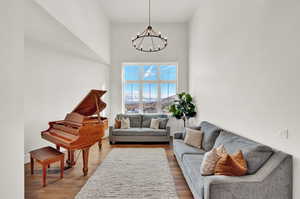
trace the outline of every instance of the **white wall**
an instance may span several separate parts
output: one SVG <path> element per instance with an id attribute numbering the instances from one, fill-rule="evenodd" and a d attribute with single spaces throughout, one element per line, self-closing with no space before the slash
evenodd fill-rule
<path id="1" fill-rule="evenodd" d="M 48 122 L 51 121 L 64 119 L 65 115 L 73 110 L 76 106 L 89 91 L 91 89 L 109 89 L 109 67 L 99 62 L 96 55 L 80 40 L 69 31 L 61 24 L 53 18 L 41 7 L 32 1 L 26 1 L 25 10 L 25 22 L 32 22 L 30 23 L 25 23 L 25 44 L 24 55 L 25 75 L 26 79 L 25 84 L 24 100 L 25 122 L 24 126 L 25 134 L 24 142 L 25 144 L 25 161 L 27 161 L 27 155 L 29 151 L 45 145 L 51 144 L 41 139 L 40 132 L 48 128 Z M 103 99 L 109 104 L 108 95 Z M 42 33 L 43 37 L 35 36 Z M 59 42 L 56 42 L 57 38 L 59 38 Z M 50 31 L 50 35 L 46 33 Z"/>
<path id="2" fill-rule="evenodd" d="M 1 178 L 0 183 L 0 198 L 18 199 L 23 198 L 24 194 L 23 151 L 23 80 L 23 28 L 22 26 L 23 2 L 15 0 L 2 0 L 0 3 L 0 52 L 0 90 L 1 94 L 0 101 L 0 108 L 1 112 L 0 117 L 0 129 L 1 133 L 0 146 L 1 155 L 0 174 Z"/>
<path id="3" fill-rule="evenodd" d="M 112 24 L 111 49 L 111 53 L 112 57 L 111 62 L 111 88 L 112 92 L 111 97 L 111 101 L 112 105 L 110 118 L 114 118 L 115 114 L 122 112 L 122 72 L 121 68 L 123 62 L 178 62 L 178 91 L 187 91 L 188 87 L 188 27 L 186 23 L 170 24 L 154 24 L 153 27 L 156 31 L 161 31 L 163 35 L 168 37 L 168 47 L 162 51 L 154 53 L 143 53 L 136 50 L 131 46 L 131 38 L 139 32 L 142 32 L 146 27 L 146 23 L 116 23 Z M 178 126 L 173 128 L 179 128 Z"/>
<path id="4" fill-rule="evenodd" d="M 110 24 L 109 20 L 106 16 L 101 6 L 100 1 L 96 0 L 90 0 L 86 1 L 78 0 L 34 0 L 45 9 L 56 19 L 61 23 L 76 36 L 83 42 L 98 54 L 101 58 L 104 64 L 110 64 Z"/>
<path id="5" fill-rule="evenodd" d="M 190 24 L 190 62 L 189 79 L 190 91 L 196 100 L 199 114 L 197 120 L 208 120 L 222 127 L 291 154 L 294 156 L 294 198 L 300 198 L 300 125 L 300 81 L 299 77 L 300 71 L 300 2 L 295 0 L 281 1 L 282 0 L 250 1 L 229 0 L 227 1 L 207 1 L 203 2 Z M 289 129 L 289 138 L 285 139 L 279 136 L 279 132 L 285 128 Z"/>

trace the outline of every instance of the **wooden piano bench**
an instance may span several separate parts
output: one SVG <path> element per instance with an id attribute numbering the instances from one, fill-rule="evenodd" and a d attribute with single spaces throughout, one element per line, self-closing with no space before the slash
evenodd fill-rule
<path id="1" fill-rule="evenodd" d="M 34 160 L 35 160 L 42 165 L 43 171 L 43 181 L 42 179 L 43 187 L 47 186 L 46 185 L 46 178 L 47 168 L 49 168 L 51 163 L 53 163 L 59 161 L 60 161 L 61 172 L 60 173 L 60 177 L 63 178 L 64 168 L 64 153 L 61 152 L 53 148 L 48 146 L 49 147 L 45 147 L 38 149 L 34 150 L 30 152 L 31 168 L 31 174 L 35 173 L 34 172 Z"/>

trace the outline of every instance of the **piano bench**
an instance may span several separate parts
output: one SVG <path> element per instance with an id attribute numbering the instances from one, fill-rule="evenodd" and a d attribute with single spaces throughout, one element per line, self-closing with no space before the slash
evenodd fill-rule
<path id="1" fill-rule="evenodd" d="M 34 150 L 30 152 L 31 168 L 31 174 L 35 173 L 34 172 L 34 160 L 42 165 L 43 171 L 43 178 L 42 183 L 44 188 L 46 185 L 46 178 L 47 168 L 49 168 L 50 164 L 55 162 L 60 161 L 61 172 L 60 173 L 60 177 L 63 178 L 64 166 L 64 153 L 61 152 L 53 148 L 48 146 L 49 147 L 45 147 L 38 149 Z"/>

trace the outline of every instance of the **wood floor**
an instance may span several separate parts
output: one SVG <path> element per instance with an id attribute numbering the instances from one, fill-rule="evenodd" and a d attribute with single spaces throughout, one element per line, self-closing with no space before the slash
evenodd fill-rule
<path id="1" fill-rule="evenodd" d="M 59 178 L 59 164 L 54 164 L 48 169 L 47 180 L 47 186 L 43 188 L 41 183 L 42 177 L 41 167 L 36 163 L 35 166 L 35 171 L 34 175 L 30 175 L 30 164 L 25 164 L 25 199 L 72 199 L 80 191 L 81 187 L 85 184 L 89 177 L 93 174 L 95 170 L 101 163 L 105 159 L 106 155 L 110 152 L 112 148 L 132 147 L 137 148 L 143 148 L 147 147 L 152 148 L 156 147 L 165 148 L 171 171 L 172 175 L 173 175 L 177 193 L 180 199 L 191 199 L 193 198 L 179 167 L 175 158 L 173 155 L 172 149 L 169 145 L 159 144 L 126 144 L 110 145 L 106 138 L 103 142 L 103 146 L 100 152 L 96 143 L 90 150 L 89 163 L 89 171 L 88 176 L 83 176 L 82 167 L 82 156 L 81 152 L 77 151 L 75 156 L 78 160 L 74 168 L 66 170 L 64 174 L 64 178 L 62 179 Z"/>

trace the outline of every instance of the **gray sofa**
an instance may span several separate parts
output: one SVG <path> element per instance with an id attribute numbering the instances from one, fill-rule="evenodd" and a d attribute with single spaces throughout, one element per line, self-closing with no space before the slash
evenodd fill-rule
<path id="1" fill-rule="evenodd" d="M 111 144 L 115 144 L 117 142 L 166 142 L 170 143 L 170 127 L 167 126 L 168 116 L 163 114 L 118 114 L 115 118 L 119 120 L 123 118 L 130 118 L 130 129 L 117 129 L 112 126 L 109 127 L 109 139 Z M 164 123 L 160 122 L 159 129 L 154 129 L 150 128 L 151 118 L 162 118 L 166 119 Z"/>
<path id="2" fill-rule="evenodd" d="M 195 148 L 185 144 L 183 141 L 185 132 L 175 133 L 173 142 L 174 154 L 186 180 L 195 199 L 292 199 L 292 178 L 293 180 L 292 156 L 235 134 L 221 129 L 214 125 L 208 122 L 203 122 L 195 128 L 202 129 L 204 135 L 202 144 L 203 149 Z M 202 176 L 200 173 L 200 167 L 205 153 L 213 148 L 221 145 L 222 143 L 229 153 L 234 153 L 239 149 L 241 149 L 247 162 L 248 170 L 248 174 L 240 177 L 224 176 Z"/>

